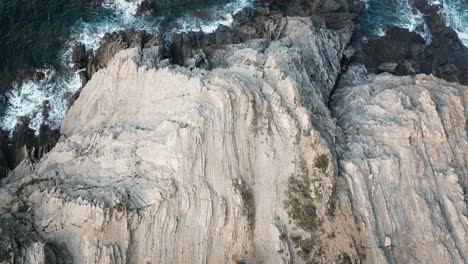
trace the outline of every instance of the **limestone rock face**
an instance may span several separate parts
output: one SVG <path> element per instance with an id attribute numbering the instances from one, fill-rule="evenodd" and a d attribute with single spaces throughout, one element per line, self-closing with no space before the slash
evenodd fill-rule
<path id="1" fill-rule="evenodd" d="M 54 149 L 34 167 L 25 162 L 3 181 L 0 196 L 5 202 L 0 209 L 0 216 L 28 219 L 44 242 L 61 249 L 76 263 L 233 263 L 240 258 L 253 263 L 305 263 L 312 260 L 322 263 L 359 260 L 359 235 L 336 204 L 335 164 L 329 138 L 321 137 L 321 130 L 333 135 L 334 127 L 325 104 L 340 70 L 341 54 L 352 33 L 348 31 L 336 31 L 315 27 L 311 18 L 284 18 L 284 38 L 272 42 L 261 39 L 227 47 L 214 54 L 222 67 L 210 71 L 177 67 L 160 67 L 157 49 L 131 49 L 120 52 L 106 68 L 98 71 L 87 84 L 65 117 L 61 129 L 63 136 Z"/>
<path id="2" fill-rule="evenodd" d="M 233 263 L 241 259 L 256 263 L 466 263 L 468 248 L 466 193 L 468 184 L 467 141 L 468 87 L 436 79 L 431 76 L 397 77 L 386 74 L 368 76 L 364 66 L 349 66 L 337 84 L 341 70 L 340 61 L 352 34 L 351 27 L 326 28 L 331 19 L 313 16 L 308 18 L 280 17 L 275 30 L 279 38 L 262 38 L 213 48 L 207 55 L 212 70 L 174 66 L 161 53 L 159 47 L 129 49 L 119 52 L 107 66 L 93 75 L 64 119 L 58 144 L 38 163 L 23 162 L 0 184 L 0 263 Z"/>
<path id="3" fill-rule="evenodd" d="M 340 174 L 345 177 L 349 185 L 351 202 L 356 222 L 367 236 L 365 244 L 368 260 L 373 263 L 466 263 L 468 259 L 468 231 L 466 195 L 468 184 L 468 148 L 466 124 L 468 115 L 468 87 L 444 81 L 430 76 L 420 75 L 413 77 L 397 77 L 386 74 L 364 78 L 365 69 L 355 66 L 343 79 L 333 98 L 333 111 L 342 132 L 338 145 Z"/>

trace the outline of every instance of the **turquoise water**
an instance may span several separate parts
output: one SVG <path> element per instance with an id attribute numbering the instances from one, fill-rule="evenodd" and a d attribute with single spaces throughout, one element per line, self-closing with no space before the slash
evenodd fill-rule
<path id="1" fill-rule="evenodd" d="M 416 31 L 429 40 L 430 39 L 421 14 L 413 7 L 412 0 L 365 0 L 366 7 L 365 12 L 360 21 L 362 31 L 365 36 L 380 36 L 384 34 L 386 27 L 391 25 L 406 28 L 412 31 Z M 428 0 L 430 4 L 443 4 L 442 12 L 447 24 L 456 30 L 458 35 L 467 47 L 468 45 L 468 0 Z"/>
<path id="2" fill-rule="evenodd" d="M 463 41 L 464 45 L 468 47 L 468 0 L 445 0 L 443 3 L 443 13 L 448 25 L 452 27 L 457 32 L 459 37 Z"/>
<path id="3" fill-rule="evenodd" d="M 386 27 L 391 25 L 403 27 L 413 31 L 417 29 L 422 22 L 422 16 L 415 10 L 411 7 L 410 0 L 367 0 L 365 2 L 366 8 L 364 14 L 361 19 L 361 28 L 363 33 L 367 36 L 379 36 L 384 35 L 385 29 Z"/>
<path id="4" fill-rule="evenodd" d="M 22 80 L 15 81 L 5 94 L 0 95 L 0 128 L 10 131 L 15 127 L 18 117 L 27 116 L 31 121 L 29 126 L 37 131 L 43 121 L 41 106 L 46 99 L 50 102 L 51 110 L 46 122 L 53 127 L 58 127 L 66 111 L 68 98 L 82 86 L 78 75 L 70 70 L 71 56 L 72 47 L 78 42 L 84 43 L 88 49 L 97 49 L 105 33 L 131 28 L 154 33 L 160 30 L 161 25 L 168 24 L 175 25 L 174 31 L 182 31 L 195 30 L 212 31 L 220 24 L 230 25 L 233 19 L 233 14 L 245 6 L 250 5 L 250 0 L 233 0 L 227 3 L 199 5 L 188 4 L 181 8 L 162 10 L 151 15 L 143 16 L 136 15 L 137 5 L 142 0 L 105 0 L 101 1 L 91 0 L 3 0 L 0 4 L 0 16 L 2 24 L 0 24 L 1 47 L 0 52 L 0 86 L 5 83 L 7 79 L 24 69 L 40 69 L 47 74 L 44 81 Z M 209 14 L 208 18 L 196 14 Z"/>
<path id="5" fill-rule="evenodd" d="M 70 70 L 71 50 L 75 42 L 83 42 L 89 48 L 97 49 L 101 38 L 105 33 L 129 28 L 143 29 L 150 32 L 157 32 L 163 26 L 168 24 L 175 25 L 174 31 L 182 31 L 195 30 L 212 31 L 220 24 L 231 24 L 235 12 L 246 6 L 251 5 L 252 0 L 227 0 L 223 3 L 200 5 L 189 4 L 182 7 L 162 10 L 148 16 L 135 16 L 139 0 L 0 0 L 0 92 L 4 90 L 6 83 L 11 82 L 13 86 L 4 94 L 0 94 L 0 129 L 11 130 L 16 126 L 18 116 L 26 116 L 31 119 L 30 128 L 37 129 L 42 122 L 41 109 L 42 103 L 48 99 L 52 108 L 47 122 L 54 127 L 58 127 L 65 113 L 68 97 L 81 87 L 79 76 Z M 412 8 L 411 0 L 366 0 L 366 10 L 360 21 L 361 29 L 365 36 L 383 35 L 386 26 L 395 25 L 418 32 L 429 40 L 421 14 Z M 443 14 L 447 21 L 458 33 L 463 42 L 468 46 L 468 0 L 446 0 L 442 4 L 436 0 L 427 0 L 444 5 Z M 23 69 L 42 69 L 46 74 L 46 79 L 40 82 L 19 80 L 12 82 Z"/>

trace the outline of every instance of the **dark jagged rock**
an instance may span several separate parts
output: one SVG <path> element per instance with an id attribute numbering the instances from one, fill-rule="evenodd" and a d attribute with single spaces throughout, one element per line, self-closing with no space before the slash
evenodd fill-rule
<path id="1" fill-rule="evenodd" d="M 87 64 L 88 63 L 86 49 L 85 45 L 82 43 L 78 43 L 73 47 L 72 52 L 72 62 L 77 70 L 84 68 Z"/>
<path id="2" fill-rule="evenodd" d="M 440 7 L 436 5 L 430 7 L 424 0 L 418 0 L 415 5 L 424 15 L 424 19 L 429 29 L 431 36 L 431 43 L 428 44 L 419 34 L 397 27 L 389 27 L 384 37 L 369 39 L 364 48 L 366 56 L 365 64 L 370 72 L 376 72 L 379 66 L 385 63 L 396 63 L 397 65 L 393 74 L 398 75 L 412 75 L 420 73 L 433 74 L 448 81 L 457 82 L 464 84 L 468 84 L 468 49 L 462 43 L 454 30 L 446 26 L 444 21 L 439 13 Z"/>
<path id="3" fill-rule="evenodd" d="M 0 179 L 1 179 L 7 176 L 8 170 L 8 166 L 6 154 L 7 144 L 7 137 L 1 129 L 0 130 Z"/>
<path id="4" fill-rule="evenodd" d="M 54 147 L 60 136 L 60 133 L 58 129 L 53 129 L 45 124 L 41 125 L 37 135 L 35 131 L 29 127 L 29 120 L 26 118 L 20 118 L 20 120 L 12 133 L 11 137 L 4 132 L 0 130 L 0 178 L 7 176 L 8 172 L 14 168 L 25 159 L 28 159 L 34 162 L 38 161 Z M 47 102 L 45 102 L 44 109 L 43 111 L 48 115 Z"/>
<path id="5" fill-rule="evenodd" d="M 284 1 L 287 2 L 286 7 L 286 14 L 291 15 L 309 16 L 314 14 L 321 13 L 340 13 L 344 14 L 351 13 L 360 13 L 364 7 L 363 2 L 359 1 L 349 0 L 329 0 L 325 1 L 321 0 L 289 0 L 291 1 Z"/>
<path id="6" fill-rule="evenodd" d="M 44 263 L 53 264 L 68 264 L 73 262 L 68 251 L 64 248 L 47 243 L 38 235 L 29 219 L 20 217 L 29 207 L 25 205 L 19 205 L 17 211 L 18 218 L 14 220 L 10 219 L 0 219 L 0 226 L 2 227 L 0 230 L 0 263 L 35 263 L 35 259 L 30 259 L 34 256 L 28 255 L 40 252 L 34 252 L 35 245 L 37 250 L 43 250 L 44 260 L 43 258 Z"/>
<path id="7" fill-rule="evenodd" d="M 122 50 L 133 47 L 142 47 L 145 35 L 145 31 L 125 30 L 127 31 L 122 31 L 110 33 L 105 34 L 102 40 L 102 44 L 97 50 L 94 59 L 95 64 L 100 68 L 105 67 L 115 54 Z"/>
<path id="8" fill-rule="evenodd" d="M 200 4 L 206 4 L 223 3 L 227 3 L 230 1 L 224 0 L 150 0 L 155 10 L 165 10 L 163 9 L 178 7 L 187 5 Z"/>
<path id="9" fill-rule="evenodd" d="M 424 59 L 424 49 L 425 41 L 419 34 L 397 27 L 388 27 L 385 37 L 370 39 L 364 49 L 366 56 L 366 65 L 371 69 L 376 69 L 383 63 L 392 63 L 403 64 L 405 60 L 408 61 L 420 61 Z M 401 72 L 401 74 L 405 74 L 405 72 Z"/>
<path id="10" fill-rule="evenodd" d="M 285 13 L 280 10 L 261 6 L 256 8 L 244 8 L 234 16 L 235 23 L 234 27 L 230 27 L 221 25 L 212 33 L 207 34 L 200 32 L 191 32 L 176 34 L 172 34 L 169 41 L 168 49 L 166 49 L 166 57 L 174 64 L 183 66 L 189 57 L 190 53 L 193 49 L 201 49 L 209 62 L 211 53 L 216 50 L 218 46 L 229 44 L 239 44 L 254 39 L 261 39 L 276 40 L 280 38 L 285 25 L 285 20 L 283 20 Z M 352 20 L 356 18 L 356 14 L 342 13 L 321 13 L 320 16 L 314 16 L 313 19 L 317 24 L 335 30 L 353 31 L 354 25 Z M 354 56 L 350 55 L 347 60 L 352 60 Z"/>
<path id="11" fill-rule="evenodd" d="M 272 40 L 277 39 L 281 36 L 282 29 L 285 25 L 281 23 L 283 17 L 287 14 L 292 15 L 307 15 L 311 12 L 318 12 L 328 28 L 339 30 L 352 28 L 355 24 L 351 21 L 356 18 L 356 14 L 350 14 L 349 10 L 360 12 L 361 8 L 356 8 L 358 1 L 337 0 L 330 4 L 314 2 L 307 4 L 307 12 L 300 11 L 300 7 L 305 5 L 299 1 L 265 0 L 261 3 L 269 7 L 260 5 L 256 8 L 244 8 L 233 17 L 235 22 L 233 27 L 221 25 L 212 33 L 195 32 L 177 33 L 163 33 L 159 35 L 152 35 L 142 31 L 136 31 L 131 29 L 107 34 L 103 37 L 101 46 L 94 52 L 85 50 L 82 44 L 77 45 L 73 52 L 73 61 L 81 69 L 86 68 L 80 74 L 83 86 L 100 69 L 106 67 L 109 62 L 115 54 L 122 50 L 133 47 L 146 47 L 158 45 L 163 45 L 163 57 L 169 59 L 170 63 L 183 66 L 207 68 L 209 64 L 207 56 L 219 45 L 238 44 L 252 39 L 265 38 Z M 146 12 L 156 8 L 188 4 L 183 1 L 153 1 L 147 0 L 140 3 L 139 12 Z M 79 95 L 78 91 L 70 101 L 70 106 Z M 214 0 L 213 2 L 223 2 Z"/>
<path id="12" fill-rule="evenodd" d="M 86 83 L 89 79 L 88 71 L 85 70 L 87 66 L 89 61 L 88 58 L 88 54 L 87 54 L 85 45 L 82 43 L 78 43 L 73 47 L 72 52 L 72 58 L 73 68 L 75 71 L 79 71 L 80 78 L 82 83 Z"/>
<path id="13" fill-rule="evenodd" d="M 82 82 L 83 87 L 89 79 L 100 69 L 106 67 L 109 62 L 113 57 L 116 54 L 122 50 L 134 47 L 142 47 L 146 45 L 154 45 L 159 43 L 157 37 L 144 31 L 138 31 L 131 29 L 122 31 L 114 32 L 105 34 L 101 41 L 101 46 L 96 51 L 90 50 L 86 51 L 85 46 L 79 43 L 73 50 L 73 61 L 78 67 L 75 66 L 75 69 L 84 69 L 80 74 Z"/>
<path id="14" fill-rule="evenodd" d="M 256 8 L 245 8 L 235 15 L 236 24 L 232 28 L 221 24 L 213 33 L 191 32 L 172 34 L 165 38 L 166 42 L 164 53 L 171 63 L 183 66 L 188 64 L 193 67 L 193 63 L 187 63 L 190 61 L 198 61 L 203 68 L 208 67 L 207 63 L 210 59 L 210 54 L 222 45 L 233 44 L 237 44 L 254 39 L 265 38 L 271 40 L 278 39 L 285 25 L 281 18 L 285 17 L 281 11 L 276 11 L 263 7 Z"/>
<path id="15" fill-rule="evenodd" d="M 142 15 L 151 12 L 153 9 L 153 5 L 151 1 L 149 0 L 144 0 L 138 5 L 136 13 L 138 15 Z"/>
<path id="16" fill-rule="evenodd" d="M 420 0 L 416 0 L 415 3 L 416 8 L 424 15 L 424 19 L 432 36 L 432 42 L 427 53 L 433 57 L 433 67 L 435 75 L 450 81 L 456 81 L 464 84 L 468 84 L 468 48 L 463 45 L 456 32 L 452 28 L 447 26 L 444 19 L 441 15 L 440 9 L 443 8 L 439 5 L 429 5 L 426 1 Z"/>

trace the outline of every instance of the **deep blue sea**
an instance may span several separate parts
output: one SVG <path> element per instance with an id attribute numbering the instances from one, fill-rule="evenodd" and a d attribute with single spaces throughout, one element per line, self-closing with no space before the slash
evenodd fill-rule
<path id="1" fill-rule="evenodd" d="M 143 29 L 150 32 L 158 32 L 163 25 L 170 23 L 177 25 L 175 31 L 201 30 L 212 31 L 220 24 L 231 25 L 233 14 L 242 8 L 252 4 L 253 0 L 226 0 L 224 4 L 206 5 L 185 5 L 181 8 L 162 10 L 146 16 L 136 16 L 137 5 L 142 0 L 0 0 L 0 129 L 11 130 L 15 127 L 18 117 L 25 116 L 31 118 L 30 127 L 37 130 L 43 119 L 41 108 L 43 101 L 48 100 L 52 107 L 48 121 L 51 126 L 58 127 L 66 111 L 67 100 L 81 85 L 79 77 L 70 70 L 71 50 L 75 43 L 82 42 L 89 48 L 97 48 L 104 33 L 128 28 Z M 381 35 L 387 25 L 396 25 L 417 31 L 424 35 L 424 24 L 421 16 L 411 6 L 411 0 L 366 0 L 366 11 L 361 20 L 361 28 L 366 36 Z M 455 28 L 466 45 L 468 45 L 468 0 L 445 0 L 443 12 L 448 24 Z M 21 74 L 30 69 L 40 69 L 47 74 L 44 81 L 23 80 Z M 437 5 L 436 0 L 428 0 Z M 5 92 L 7 86 L 12 87 Z"/>
<path id="2" fill-rule="evenodd" d="M 18 117 L 25 116 L 30 118 L 30 127 L 37 130 L 43 120 L 41 106 L 46 99 L 50 102 L 51 108 L 47 122 L 54 127 L 58 127 L 66 111 L 67 99 L 81 87 L 79 76 L 70 69 L 72 48 L 76 42 L 83 42 L 88 49 L 99 47 L 100 40 L 105 33 L 130 28 L 152 32 L 158 32 L 162 26 L 169 24 L 175 26 L 174 31 L 202 30 L 206 32 L 213 31 L 220 24 L 231 25 L 234 13 L 251 4 L 251 0 L 231 0 L 221 4 L 199 5 L 191 4 L 160 11 L 144 16 L 136 15 L 137 6 L 143 0 L 0 0 L 0 80 L 0 93 L 8 84 L 12 88 L 0 95 L 0 128 L 10 131 L 15 127 Z M 22 80 L 22 73 L 29 69 L 39 69 L 47 74 L 44 81 Z"/>

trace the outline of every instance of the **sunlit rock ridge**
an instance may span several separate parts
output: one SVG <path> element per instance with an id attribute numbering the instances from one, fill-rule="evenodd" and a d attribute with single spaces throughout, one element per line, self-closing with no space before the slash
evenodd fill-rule
<path id="1" fill-rule="evenodd" d="M 162 47 L 134 48 L 119 52 L 107 67 L 94 74 L 66 115 L 61 127 L 62 136 L 56 147 L 37 163 L 23 162 L 0 184 L 0 220 L 2 248 L 0 262 L 9 263 L 234 263 L 238 260 L 255 263 L 463 263 L 467 261 L 467 211 L 465 197 L 467 182 L 467 87 L 424 75 L 401 77 L 386 75 L 367 75 L 364 66 L 351 66 L 341 77 L 343 57 L 353 33 L 352 23 L 332 17 L 314 17 L 284 17 L 267 20 L 268 37 L 224 45 L 208 54 L 209 67 L 193 67 L 206 58 L 203 51 L 194 49 L 186 59 L 184 67 L 169 64 L 161 55 Z"/>

